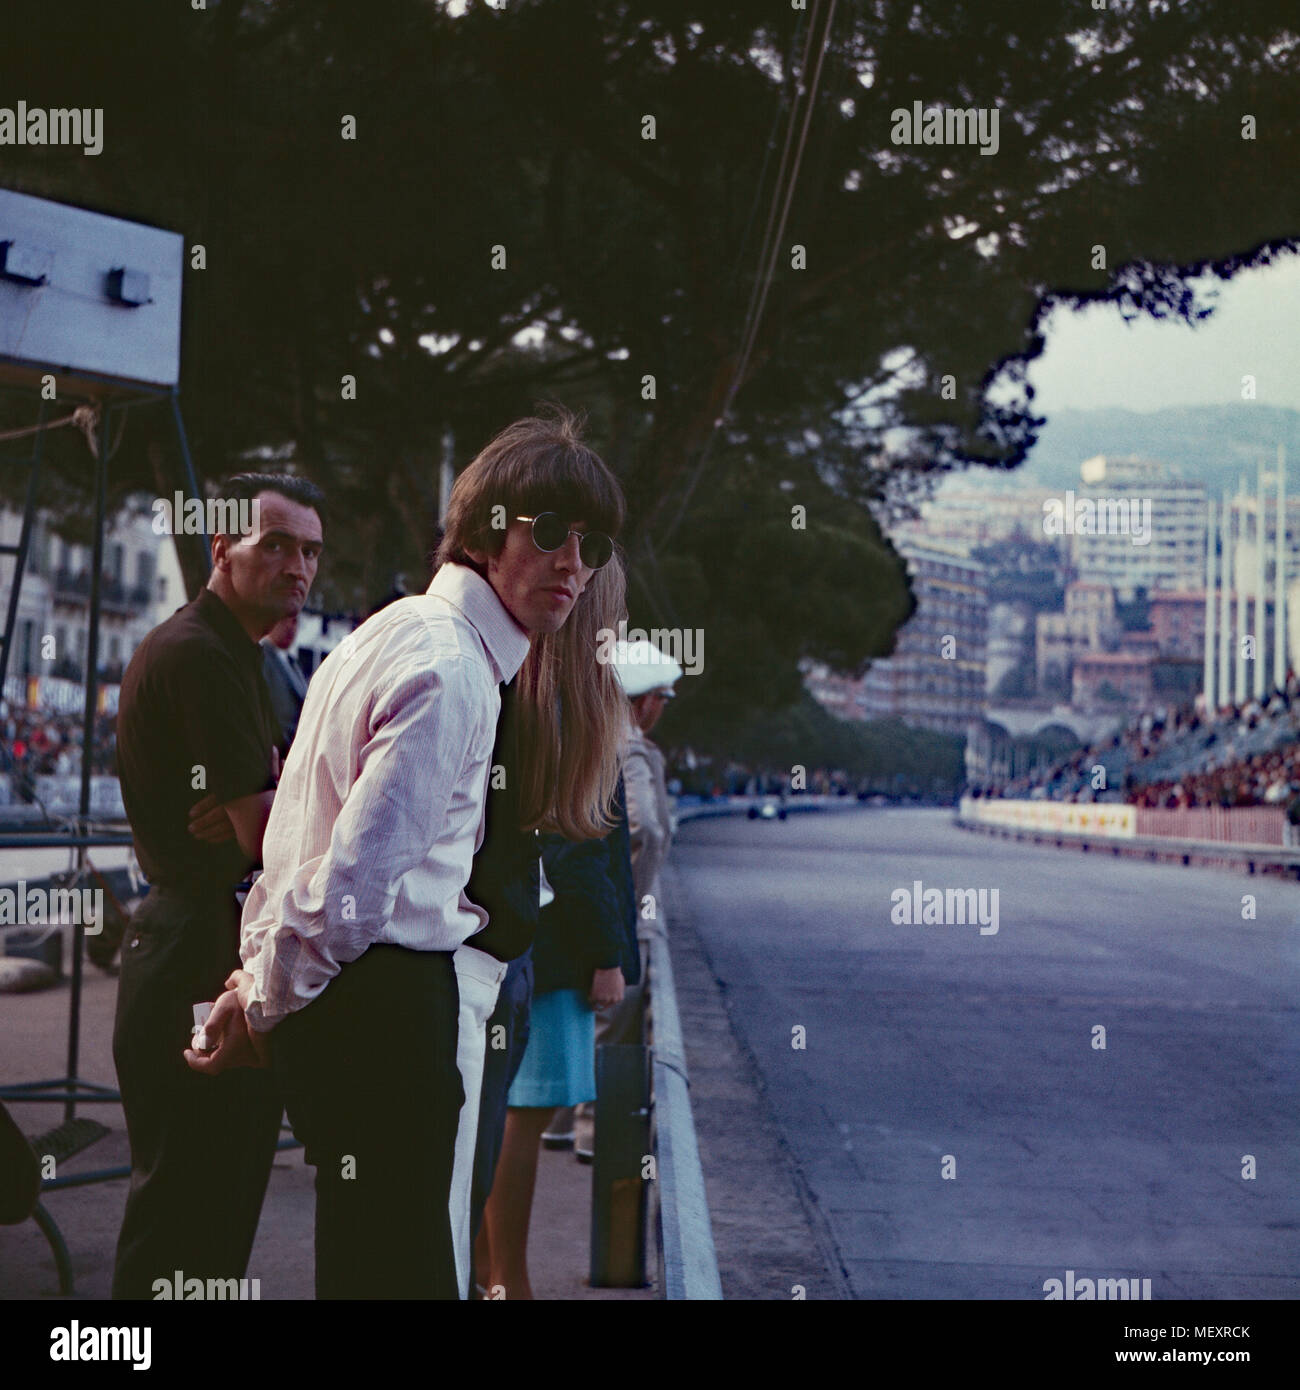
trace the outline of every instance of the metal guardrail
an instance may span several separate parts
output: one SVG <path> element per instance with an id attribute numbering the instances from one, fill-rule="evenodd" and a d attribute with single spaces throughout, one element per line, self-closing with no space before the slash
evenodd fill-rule
<path id="1" fill-rule="evenodd" d="M 109 847 L 125 847 L 133 845 L 134 839 L 130 833 L 105 831 L 82 834 L 57 831 L 36 831 L 11 833 L 0 828 L 0 850 L 38 848 L 69 849 Z"/>
<path id="2" fill-rule="evenodd" d="M 1231 860 L 1247 864 L 1250 873 L 1254 873 L 1257 865 L 1300 868 L 1300 847 L 1282 847 L 1219 841 L 1189 840 L 1150 836 L 1138 837 L 1095 836 L 1078 832 L 1010 826 L 981 821 L 955 814 L 954 821 L 959 827 L 1012 838 L 1052 843 L 1058 847 L 1077 846 L 1085 850 L 1109 850 L 1116 855 L 1126 853 L 1155 857 L 1181 858 L 1185 865 L 1193 859 Z"/>
<path id="3" fill-rule="evenodd" d="M 658 1200 L 656 1204 L 661 1287 L 665 1300 L 719 1300 L 723 1297 L 689 1093 L 689 1082 L 667 937 L 657 935 L 650 942 L 654 1044 L 652 1051 L 653 1116 Z"/>

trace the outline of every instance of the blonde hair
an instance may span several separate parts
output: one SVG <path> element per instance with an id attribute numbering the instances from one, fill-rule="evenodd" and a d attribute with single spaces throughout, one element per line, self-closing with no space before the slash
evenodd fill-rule
<path id="1" fill-rule="evenodd" d="M 593 573 L 564 625 L 557 632 L 532 635 L 530 650 L 516 678 L 521 830 L 540 828 L 577 840 L 603 837 L 614 824 L 613 810 L 627 719 L 627 701 L 611 665 L 596 660 L 601 628 L 615 629 L 625 614 L 626 576 L 618 547 L 609 562 Z M 505 542 L 505 529 L 492 525 L 494 507 L 503 507 L 506 519 L 552 511 L 616 538 L 624 519 L 624 500 L 618 481 L 595 452 L 582 443 L 582 420 L 559 406 L 545 415 L 519 420 L 499 433 L 455 480 L 435 561 L 465 564 L 487 578 L 484 567 L 471 557 L 470 550 L 498 555 Z"/>
<path id="2" fill-rule="evenodd" d="M 519 728 L 521 829 L 541 828 L 575 840 L 601 837 L 613 828 L 615 796 L 628 715 L 626 699 L 612 665 L 597 661 L 598 633 L 625 618 L 625 575 L 621 555 L 617 552 L 606 565 L 594 573 L 565 625 L 555 633 L 536 634 L 517 678 Z"/>

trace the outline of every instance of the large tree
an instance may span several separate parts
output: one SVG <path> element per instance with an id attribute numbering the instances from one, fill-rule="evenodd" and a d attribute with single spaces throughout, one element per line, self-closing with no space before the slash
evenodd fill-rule
<path id="1" fill-rule="evenodd" d="M 436 466 L 448 431 L 460 465 L 495 427 L 547 395 L 582 405 L 630 497 L 631 618 L 705 629 L 705 676 L 692 686 L 701 712 L 788 704 L 803 656 L 849 671 L 888 649 L 912 603 L 901 564 L 872 519 L 930 473 L 976 464 L 1013 468 L 1032 443 L 1036 422 L 1024 371 L 1044 304 L 1109 299 L 1127 313 L 1197 315 L 1188 275 L 1208 263 L 1223 274 L 1266 259 L 1300 230 L 1294 91 L 1298 53 L 1294 7 L 1280 3 L 1001 3 L 807 0 L 516 0 L 455 15 L 428 0 L 209 0 L 206 8 L 125 0 L 7 14 L 1 88 L 34 104 L 104 107 L 104 154 L 0 147 L 5 185 L 177 228 L 207 251 L 207 269 L 185 274 L 184 405 L 202 472 L 213 478 L 263 449 L 318 475 L 338 505 L 324 593 L 361 608 L 400 570 L 419 573 L 437 515 Z M 915 103 L 999 113 L 998 146 L 896 143 L 901 112 Z M 141 415 L 125 441 L 114 484 L 155 487 L 166 422 Z M 357 378 L 357 399 L 342 399 L 342 376 Z"/>

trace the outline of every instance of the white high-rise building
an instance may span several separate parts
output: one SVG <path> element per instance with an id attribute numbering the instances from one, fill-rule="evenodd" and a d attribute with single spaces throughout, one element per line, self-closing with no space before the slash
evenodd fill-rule
<path id="1" fill-rule="evenodd" d="M 1080 468 L 1082 485 L 1074 500 L 1075 526 L 1071 541 L 1071 558 L 1080 582 L 1110 584 L 1121 601 L 1131 601 L 1137 589 L 1194 590 L 1203 586 L 1206 538 L 1206 492 L 1202 483 L 1185 480 L 1170 465 L 1136 456 L 1120 457 L 1099 455 L 1085 461 Z M 1091 501 L 1095 518 L 1089 525 L 1081 515 Z M 1126 529 L 1119 529 L 1115 524 L 1116 514 L 1130 518 Z M 1127 503 L 1123 509 L 1102 503 Z"/>

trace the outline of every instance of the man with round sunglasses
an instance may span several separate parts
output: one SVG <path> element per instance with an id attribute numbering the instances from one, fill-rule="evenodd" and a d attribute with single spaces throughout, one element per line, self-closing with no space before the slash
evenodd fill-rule
<path id="1" fill-rule="evenodd" d="M 241 951 L 245 969 L 233 974 L 205 1029 L 214 1051 L 185 1053 L 195 1071 L 271 1062 L 283 1085 L 289 1117 L 316 1172 L 316 1291 L 319 1298 L 463 1298 L 468 1200 L 452 1202 L 462 1171 L 457 1130 L 471 1153 L 487 1020 L 514 944 L 476 946 L 490 915 L 465 895 L 473 856 L 480 846 L 502 684 L 518 677 L 525 764 L 520 777 L 521 830 L 554 826 L 581 839 L 603 835 L 618 781 L 621 713 L 617 682 L 602 664 L 584 660 L 600 627 L 618 622 L 624 597 L 621 565 L 610 563 L 625 504 L 617 482 L 564 415 L 519 421 L 497 436 L 455 481 L 436 573 L 426 593 L 393 602 L 365 622 L 326 659 L 313 678 L 265 837 L 264 872 L 244 905 Z"/>
<path id="2" fill-rule="evenodd" d="M 536 516 L 516 516 L 515 521 L 530 523 L 534 543 L 542 552 L 551 553 L 562 548 L 571 534 L 579 536 L 579 553 L 583 564 L 594 571 L 604 566 L 613 555 L 613 543 L 610 537 L 600 532 L 589 532 L 572 529 L 558 513 L 547 512 Z"/>

